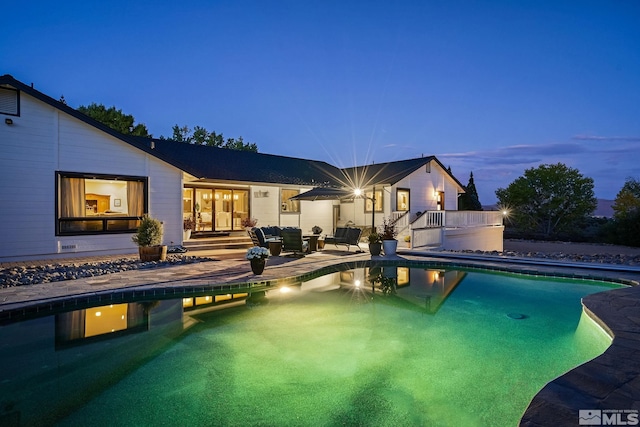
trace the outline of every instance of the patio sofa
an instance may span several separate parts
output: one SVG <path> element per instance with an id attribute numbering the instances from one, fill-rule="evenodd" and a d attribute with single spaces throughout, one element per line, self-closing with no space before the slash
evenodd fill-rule
<path id="1" fill-rule="evenodd" d="M 253 228 L 247 231 L 252 240 L 254 246 L 259 246 L 267 248 L 269 247 L 269 243 L 272 242 L 281 241 L 281 229 L 278 227 L 265 227 L 261 228 L 257 227 L 253 227 Z"/>
<path id="2" fill-rule="evenodd" d="M 347 250 L 350 250 L 350 246 L 353 245 L 359 247 L 360 238 L 362 233 L 362 229 L 358 228 L 350 227 L 338 227 L 335 231 L 334 236 L 325 236 L 325 244 L 333 244 L 337 247 L 339 245 L 343 245 L 347 246 Z"/>

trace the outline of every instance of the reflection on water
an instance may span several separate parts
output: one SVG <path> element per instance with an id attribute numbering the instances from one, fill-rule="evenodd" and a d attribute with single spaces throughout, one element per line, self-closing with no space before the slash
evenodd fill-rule
<path id="1" fill-rule="evenodd" d="M 529 334 L 556 329 L 562 334 L 576 329 L 580 297 L 591 290 L 555 287 L 536 287 L 533 295 L 518 282 L 502 281 L 475 273 L 471 281 L 467 273 L 453 270 L 376 266 L 329 274 L 266 292 L 190 296 L 173 300 L 122 303 L 79 310 L 0 326 L 0 425 L 50 425 L 80 412 L 93 418 L 88 423 L 111 420 L 89 408 L 98 401 L 106 405 L 103 394 L 120 388 L 120 384 L 135 375 L 145 393 L 143 400 L 120 390 L 125 401 L 136 401 L 124 412 L 157 413 L 146 402 L 163 401 L 163 396 L 152 391 L 164 383 L 163 393 L 173 393 L 180 373 L 200 369 L 199 363 L 212 362 L 213 378 L 193 374 L 194 384 L 206 377 L 208 383 L 197 392 L 215 386 L 219 393 L 191 397 L 207 405 L 236 410 L 236 402 L 217 402 L 220 396 L 237 391 L 267 400 L 267 395 L 258 391 L 295 373 L 299 363 L 301 375 L 310 375 L 316 368 L 324 373 L 310 378 L 287 379 L 286 387 L 303 387 L 276 399 L 270 406 L 284 405 L 289 396 L 305 394 L 304 383 L 323 393 L 309 408 L 332 410 L 347 401 L 335 400 L 337 395 L 349 391 L 340 385 L 345 378 L 358 378 L 340 372 L 351 369 L 367 374 L 365 387 L 382 387 L 365 393 L 379 398 L 377 406 L 388 397 L 390 381 L 394 389 L 394 407 L 413 407 L 423 416 L 420 405 L 432 406 L 431 402 L 416 401 L 425 393 L 425 385 L 448 380 L 432 376 L 447 371 L 461 385 L 440 383 L 434 400 L 468 387 L 460 370 L 489 352 L 491 360 L 499 356 L 494 349 L 513 345 L 516 354 Z M 585 354 L 594 354 L 588 322 L 580 322 L 575 341 L 564 344 L 585 347 Z M 171 376 L 162 375 L 155 369 L 143 376 L 144 368 L 169 357 Z M 527 320 L 515 321 L 504 315 L 510 312 L 527 312 Z M 321 387 L 317 380 L 334 371 L 338 377 Z M 219 367 L 249 357 L 249 362 L 224 371 Z M 341 420 L 360 419 L 345 406 Z M 574 301 L 578 309 L 571 316 L 566 313 L 568 301 Z M 495 382 L 484 369 L 476 381 Z M 275 368 L 284 372 L 268 381 L 259 375 L 272 375 Z M 370 409 L 364 394 L 359 407 L 365 413 Z M 413 342 L 429 343 L 429 347 L 404 348 Z M 410 396 L 416 403 L 396 401 L 400 395 Z M 484 332 L 494 327 L 505 327 L 507 333 Z M 224 379 L 231 375 L 249 375 L 246 385 L 240 377 Z M 373 377 L 376 369 L 386 369 L 383 376 Z M 236 425 L 243 415 L 225 420 Z M 416 375 L 428 375 L 411 387 Z M 545 327 L 543 315 L 550 315 L 549 326 Z M 329 361 L 321 355 L 325 352 L 335 355 Z M 496 338 L 503 340 L 499 346 L 489 341 Z M 517 354 L 518 362 L 531 355 Z M 552 338 L 534 338 L 548 344 Z M 410 372 L 402 372 L 399 360 Z M 444 364 L 454 360 L 454 369 Z M 263 423 L 274 424 L 268 416 Z M 283 368 L 273 365 L 285 361 Z M 529 378 L 518 383 L 529 384 Z M 261 356 L 248 356 L 259 351 Z"/>

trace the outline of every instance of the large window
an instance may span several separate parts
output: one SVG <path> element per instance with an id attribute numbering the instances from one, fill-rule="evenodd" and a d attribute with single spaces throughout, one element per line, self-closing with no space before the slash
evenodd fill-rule
<path id="1" fill-rule="evenodd" d="M 375 212 L 383 212 L 383 190 L 375 190 Z M 373 204 L 373 191 L 365 191 L 365 212 L 372 212 Z"/>
<path id="2" fill-rule="evenodd" d="M 299 190 L 281 189 L 281 213 L 300 213 L 300 205 L 298 200 L 290 200 L 291 197 L 296 196 L 300 193 Z"/>
<path id="3" fill-rule="evenodd" d="M 56 176 L 56 235 L 70 235 L 135 232 L 139 224 L 139 218 L 148 212 L 147 205 L 148 181 L 143 177 L 80 174 L 76 173 L 58 172 Z"/>

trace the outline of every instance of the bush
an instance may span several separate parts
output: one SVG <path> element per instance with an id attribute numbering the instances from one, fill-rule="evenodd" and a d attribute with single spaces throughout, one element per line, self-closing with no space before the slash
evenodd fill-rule
<path id="1" fill-rule="evenodd" d="M 162 243 L 163 231 L 163 226 L 162 222 L 147 215 L 145 215 L 141 220 L 141 221 L 136 234 L 131 238 L 136 245 L 143 247 L 160 245 Z"/>

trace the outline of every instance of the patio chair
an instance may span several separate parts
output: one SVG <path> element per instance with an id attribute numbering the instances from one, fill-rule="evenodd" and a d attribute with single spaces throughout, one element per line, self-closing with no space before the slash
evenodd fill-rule
<path id="1" fill-rule="evenodd" d="M 333 244 L 337 247 L 339 245 L 346 245 L 349 252 L 351 244 L 358 247 L 358 251 L 360 251 L 359 244 L 360 238 L 362 233 L 362 229 L 358 228 L 348 227 L 340 227 L 336 229 L 334 236 L 329 236 L 325 237 L 325 244 Z"/>
<path id="2" fill-rule="evenodd" d="M 281 230 L 282 244 L 282 252 L 293 252 L 292 256 L 306 256 L 304 255 L 308 250 L 308 241 L 305 241 L 302 236 L 302 230 L 295 228 L 284 228 Z"/>
<path id="3" fill-rule="evenodd" d="M 257 227 L 255 227 L 248 231 L 254 245 L 254 246 L 258 246 L 262 247 L 269 248 L 269 242 L 275 242 L 280 241 L 280 238 L 275 237 L 269 238 L 266 237 L 262 229 Z"/>

